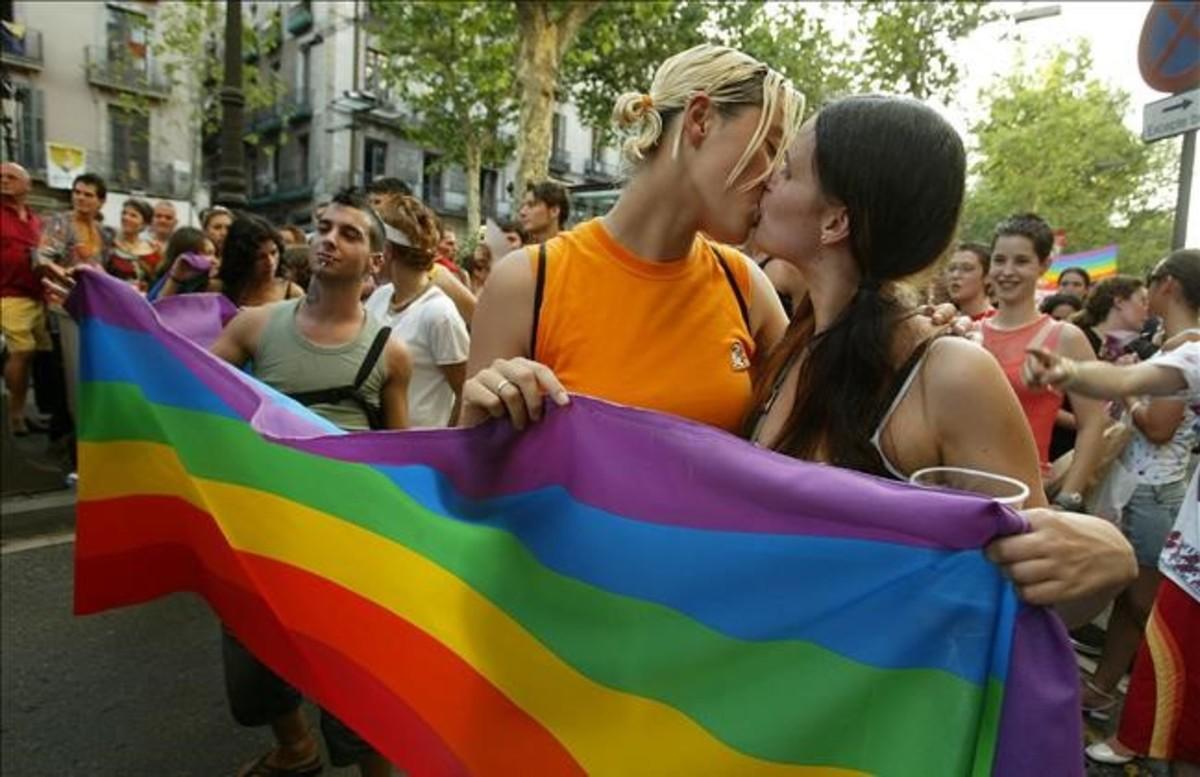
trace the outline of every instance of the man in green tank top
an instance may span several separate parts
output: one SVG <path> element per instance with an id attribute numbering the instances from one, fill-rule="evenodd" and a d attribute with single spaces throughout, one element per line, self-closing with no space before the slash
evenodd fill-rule
<path id="1" fill-rule="evenodd" d="M 384 325 L 368 314 L 360 300 L 363 281 L 381 267 L 385 236 L 383 225 L 360 193 L 349 191 L 338 193 L 321 214 L 313 244 L 313 274 L 305 297 L 241 311 L 227 326 L 211 351 L 239 368 L 251 362 L 254 376 L 298 400 L 342 429 L 403 428 L 407 425 L 407 392 L 411 368 L 410 357 L 401 339 L 381 335 L 382 350 L 372 348 Z M 246 650 L 228 631 L 224 632 L 223 653 L 227 690 L 235 719 L 244 726 L 271 725 L 277 747 L 241 769 L 239 777 L 270 775 L 317 775 L 323 770 L 319 748 L 301 710 L 301 695 Z M 364 777 L 391 774 L 391 764 L 326 711 L 321 714 L 321 726 L 334 766 L 357 764 Z"/>

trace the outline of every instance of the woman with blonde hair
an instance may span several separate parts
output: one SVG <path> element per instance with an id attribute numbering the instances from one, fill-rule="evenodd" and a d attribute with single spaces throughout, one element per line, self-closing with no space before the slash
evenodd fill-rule
<path id="1" fill-rule="evenodd" d="M 632 135 L 623 148 L 632 173 L 612 211 L 541 244 L 513 252 L 493 268 L 475 315 L 462 422 L 475 424 L 489 416 L 510 415 L 518 428 L 540 416 L 543 392 L 565 402 L 565 389 L 735 430 L 750 403 L 752 367 L 786 329 L 787 318 L 769 280 L 752 261 L 728 244 L 743 243 L 757 217 L 758 202 L 766 181 L 782 160 L 778 150 L 791 142 L 801 119 L 804 99 L 782 75 L 740 51 L 706 43 L 673 56 L 659 67 L 648 93 L 626 93 L 615 102 L 614 123 Z"/>
<path id="2" fill-rule="evenodd" d="M 375 209 L 385 228 L 386 240 L 384 257 L 388 282 L 376 289 L 366 301 L 366 310 L 393 328 L 393 336 L 402 338 L 411 354 L 413 365 L 408 391 L 409 420 L 412 427 L 442 427 L 454 424 L 457 420 L 470 340 L 466 324 L 453 302 L 437 284 L 434 277 L 435 256 L 441 236 L 436 217 L 427 207 L 410 195 L 386 194 Z"/>

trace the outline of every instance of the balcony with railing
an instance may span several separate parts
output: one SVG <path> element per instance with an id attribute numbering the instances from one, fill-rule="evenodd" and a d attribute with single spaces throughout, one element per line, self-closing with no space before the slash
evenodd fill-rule
<path id="1" fill-rule="evenodd" d="M 431 208 L 437 213 L 443 215 L 466 216 L 466 193 L 448 191 L 444 189 L 435 188 L 428 192 L 425 204 Z"/>
<path id="2" fill-rule="evenodd" d="M 89 82 L 93 85 L 102 88 L 139 94 L 156 99 L 165 99 L 169 96 L 170 86 L 159 67 L 145 57 L 123 52 L 116 48 L 111 49 L 101 46 L 86 46 L 85 51 L 86 70 Z"/>
<path id="3" fill-rule="evenodd" d="M 86 154 L 85 171 L 103 176 L 110 191 L 128 193 L 147 198 L 189 199 L 193 193 L 193 177 L 189 165 L 170 162 L 155 162 L 143 155 L 116 155 L 89 149 Z"/>
<path id="4" fill-rule="evenodd" d="M 243 61 L 247 63 L 253 63 L 258 61 L 260 54 L 270 56 L 279 50 L 283 43 L 282 20 L 277 17 L 270 19 L 264 19 L 256 28 L 252 43 L 243 49 Z"/>
<path id="5" fill-rule="evenodd" d="M 585 161 L 584 168 L 584 174 L 590 180 L 602 182 L 612 181 L 619 177 L 619 168 L 602 158 L 590 158 Z"/>
<path id="6" fill-rule="evenodd" d="M 248 117 L 246 125 L 246 133 L 262 134 L 280 130 L 286 124 L 292 124 L 310 119 L 313 113 L 311 91 L 304 89 L 293 89 L 279 96 L 274 104 L 256 109 Z"/>
<path id="7" fill-rule="evenodd" d="M 314 189 L 307 170 L 286 167 L 277 178 L 254 176 L 250 178 L 251 183 L 248 204 L 252 209 L 275 204 L 300 201 L 311 199 Z"/>
<path id="8" fill-rule="evenodd" d="M 549 161 L 549 170 L 556 173 L 565 173 L 571 171 L 571 156 L 569 152 L 561 148 L 552 148 L 551 155 Z"/>
<path id="9" fill-rule="evenodd" d="M 31 71 L 40 71 L 43 67 L 42 33 L 25 26 L 4 22 L 0 24 L 0 65 Z"/>

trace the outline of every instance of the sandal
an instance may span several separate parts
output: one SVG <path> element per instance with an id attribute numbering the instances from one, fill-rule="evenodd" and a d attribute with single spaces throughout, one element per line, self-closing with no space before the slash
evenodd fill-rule
<path id="1" fill-rule="evenodd" d="M 323 764 L 319 752 L 314 754 L 310 759 L 299 764 L 287 767 L 278 766 L 268 763 L 268 759 L 277 751 L 272 749 L 238 771 L 238 777 L 315 777 L 323 772 Z"/>
<path id="2" fill-rule="evenodd" d="M 1083 713 L 1094 720 L 1103 722 L 1110 719 L 1112 710 L 1118 702 L 1118 697 L 1101 689 L 1090 679 L 1084 681 L 1085 689 L 1101 700 L 1097 703 L 1089 704 L 1081 699 Z"/>
<path id="3" fill-rule="evenodd" d="M 1088 759 L 1099 763 L 1111 765 L 1122 765 L 1127 764 L 1135 760 L 1135 756 L 1122 754 L 1112 747 L 1110 743 L 1106 741 L 1101 741 L 1088 746 L 1085 750 L 1085 754 Z"/>

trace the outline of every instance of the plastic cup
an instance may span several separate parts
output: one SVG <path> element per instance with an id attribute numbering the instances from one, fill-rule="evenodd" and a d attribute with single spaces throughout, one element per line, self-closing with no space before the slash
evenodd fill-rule
<path id="1" fill-rule="evenodd" d="M 1029 489 L 1025 484 L 1013 478 L 977 470 L 955 467 L 931 467 L 917 471 L 910 476 L 909 482 L 922 487 L 953 490 L 978 494 L 989 497 L 1000 504 L 1021 510 L 1029 496 Z"/>

